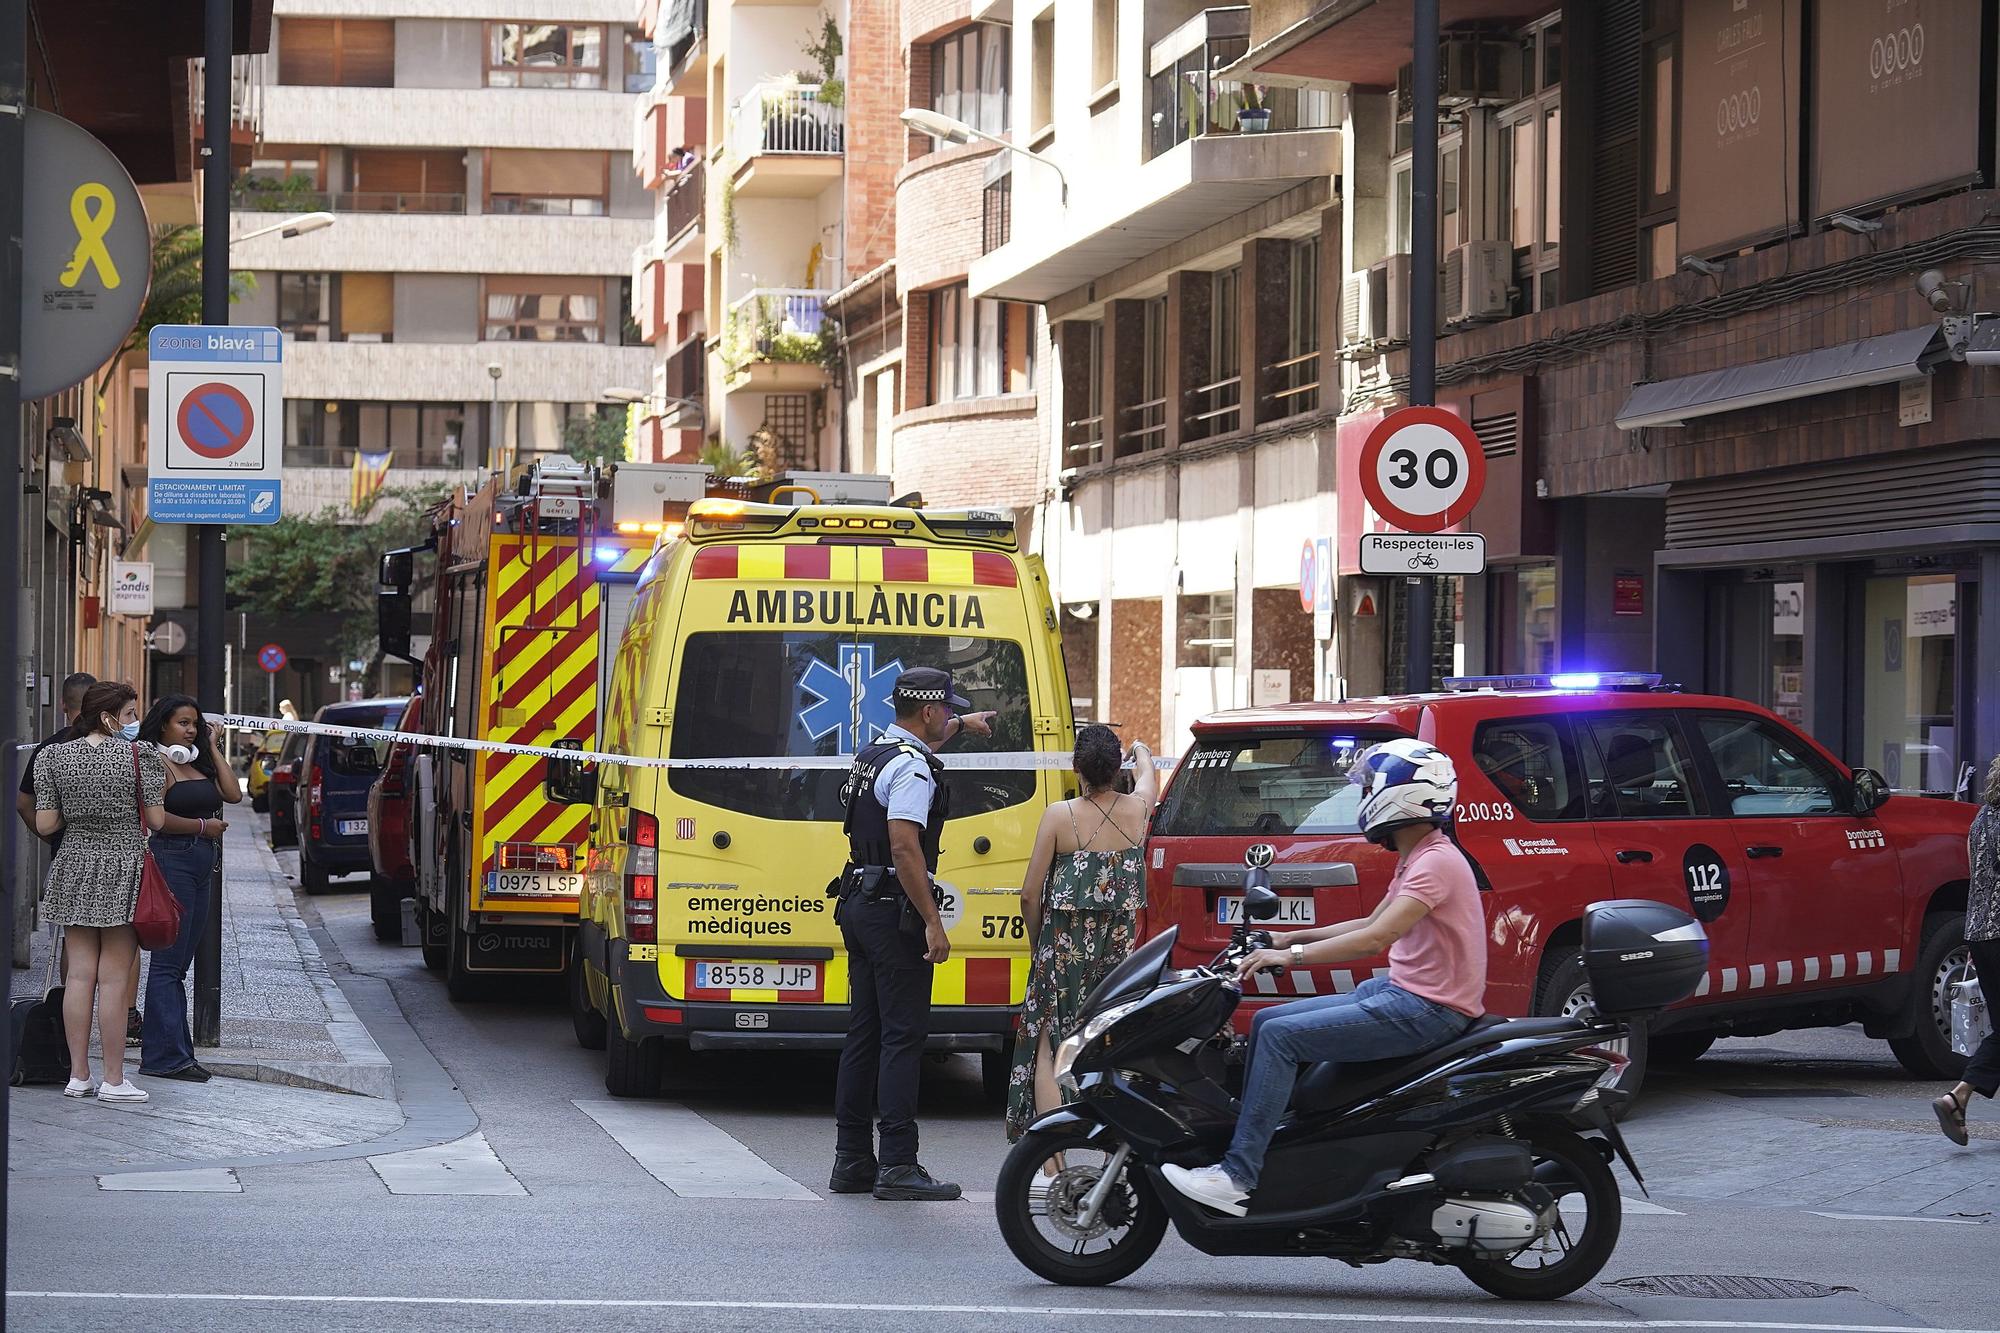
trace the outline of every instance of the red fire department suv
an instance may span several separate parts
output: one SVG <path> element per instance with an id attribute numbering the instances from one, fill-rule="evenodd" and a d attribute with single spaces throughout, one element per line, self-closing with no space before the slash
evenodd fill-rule
<path id="1" fill-rule="evenodd" d="M 1649 897 L 1687 908 L 1704 921 L 1712 943 L 1710 971 L 1694 997 L 1634 1036 L 1630 1083 L 1636 1085 L 1648 1060 L 1694 1060 L 1718 1037 L 1860 1021 L 1920 1077 L 1956 1076 L 1963 1059 L 1950 1051 L 1948 991 L 1969 965 L 1962 934 L 1970 805 L 1891 794 L 1877 773 L 1848 769 L 1768 711 L 1731 699 L 1661 691 L 1654 676 L 1459 679 L 1449 693 L 1229 711 L 1201 720 L 1158 811 L 1149 845 L 1147 932 L 1180 926 L 1179 966 L 1209 959 L 1227 941 L 1248 851 L 1266 844 L 1284 909 L 1276 929 L 1321 925 L 1368 915 L 1388 885 L 1395 857 L 1358 836 L 1349 767 L 1362 748 L 1397 735 L 1417 736 L 1449 752 L 1459 775 L 1456 835 L 1478 870 L 1490 928 L 1487 1009 L 1500 1015 L 1563 1014 L 1589 1003 L 1578 947 L 1585 905 L 1604 898 Z M 1349 990 L 1387 960 L 1258 977 L 1264 1002 Z"/>

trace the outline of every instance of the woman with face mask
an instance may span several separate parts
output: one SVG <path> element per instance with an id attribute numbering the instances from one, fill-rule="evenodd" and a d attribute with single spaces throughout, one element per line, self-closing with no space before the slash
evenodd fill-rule
<path id="1" fill-rule="evenodd" d="M 218 726 L 205 720 L 195 698 L 177 693 L 158 700 L 141 723 L 137 739 L 157 748 L 167 764 L 166 826 L 152 835 L 153 857 L 183 910 L 180 932 L 172 947 L 153 951 L 148 969 L 140 1072 L 147 1076 L 206 1083 L 212 1075 L 196 1061 L 188 1018 L 186 978 L 211 905 L 211 878 L 226 825 L 222 817 L 224 803 L 239 803 L 243 796 L 234 770 L 217 759 Z"/>
<path id="2" fill-rule="evenodd" d="M 46 837 L 60 829 L 64 836 L 49 873 L 43 904 L 44 918 L 67 929 L 63 1017 L 72 1070 L 64 1096 L 96 1096 L 107 1102 L 145 1102 L 149 1096 L 125 1075 L 125 1017 L 133 996 L 137 939 L 132 923 L 138 898 L 148 832 L 166 828 L 171 818 L 163 806 L 168 771 L 157 749 L 137 742 L 140 721 L 136 693 L 130 685 L 101 681 L 86 692 L 78 721 L 81 739 L 44 748 L 34 761 L 37 833 Z M 99 1028 L 103 1086 L 93 1086 L 87 1050 L 94 1003 Z"/>

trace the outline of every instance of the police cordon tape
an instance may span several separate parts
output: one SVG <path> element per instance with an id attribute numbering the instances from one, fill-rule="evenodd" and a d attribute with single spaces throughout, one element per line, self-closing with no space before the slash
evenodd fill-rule
<path id="1" fill-rule="evenodd" d="M 711 757 L 698 759 L 649 758 L 574 748 L 515 744 L 376 728 L 360 728 L 276 718 L 229 714 L 209 717 L 228 729 L 267 733 L 275 731 L 333 737 L 355 742 L 400 742 L 423 747 L 659 769 L 721 769 L 846 770 L 852 767 L 853 755 Z M 998 771 L 1068 770 L 1072 755 L 1062 751 L 1013 751 L 963 754 L 947 753 L 938 757 L 947 769 Z M 1170 769 L 1175 761 L 1165 756 L 1154 756 L 1155 769 Z"/>

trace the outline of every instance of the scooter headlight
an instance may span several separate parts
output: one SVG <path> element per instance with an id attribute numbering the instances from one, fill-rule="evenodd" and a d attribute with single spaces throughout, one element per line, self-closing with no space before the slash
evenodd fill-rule
<path id="1" fill-rule="evenodd" d="M 1068 1076 L 1084 1049 L 1142 1003 L 1142 1000 L 1133 1000 L 1104 1010 L 1088 1019 L 1080 1030 L 1062 1042 L 1056 1053 L 1053 1069 L 1054 1076 L 1060 1079 Z"/>

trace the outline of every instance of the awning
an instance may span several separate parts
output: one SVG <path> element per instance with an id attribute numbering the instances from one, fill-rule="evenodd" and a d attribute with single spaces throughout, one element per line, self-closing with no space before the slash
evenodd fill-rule
<path id="1" fill-rule="evenodd" d="M 1275 32 L 1267 31 L 1272 19 L 1253 8 L 1250 51 L 1217 74 L 1221 78 L 1279 86 L 1319 86 L 1340 81 L 1368 87 L 1394 88 L 1400 68 L 1411 60 L 1413 9 L 1412 0 L 1321 0 L 1302 18 Z M 1516 24 L 1535 18 L 1555 7 L 1552 0 L 1441 0 L 1440 23 L 1446 29 L 1465 24 Z"/>
<path id="2" fill-rule="evenodd" d="M 1939 324 L 1933 324 L 1794 355 L 1636 386 L 1614 420 L 1619 429 L 1684 425 L 1687 420 L 1861 387 L 1898 382 L 1923 376 L 1948 354 Z"/>

